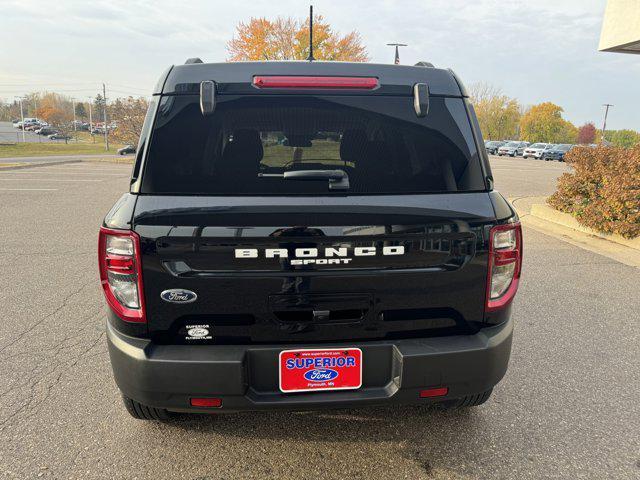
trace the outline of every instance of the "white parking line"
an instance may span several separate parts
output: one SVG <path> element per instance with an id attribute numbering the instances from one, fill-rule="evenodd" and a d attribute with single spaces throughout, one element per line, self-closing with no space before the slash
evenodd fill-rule
<path id="1" fill-rule="evenodd" d="M 0 177 L 0 181 L 19 181 L 24 182 L 33 181 L 56 182 L 103 182 L 103 180 L 95 179 L 59 179 L 37 178 L 30 178 L 26 179 L 18 178 L 6 178 Z"/>
<path id="2" fill-rule="evenodd" d="M 0 188 L 0 191 L 58 191 L 58 189 L 38 188 Z"/>
<path id="3" fill-rule="evenodd" d="M 133 163 L 103 163 L 99 164 L 95 163 L 88 163 L 84 162 L 82 163 L 78 163 L 60 164 L 50 163 L 41 166 L 51 167 L 70 168 L 112 168 L 129 167 L 133 166 Z"/>
<path id="4" fill-rule="evenodd" d="M 102 176 L 113 176 L 124 177 L 129 176 L 123 172 L 124 173 L 100 173 L 102 172 L 93 173 L 69 172 L 65 172 L 64 175 L 79 175 Z M 21 172 L 23 171 L 18 172 L 14 171 L 1 172 L 4 175 L 42 175 L 43 171 Z M 44 173 L 55 173 L 53 172 L 45 172 Z"/>
<path id="5" fill-rule="evenodd" d="M 78 170 L 56 169 L 46 169 L 48 170 L 41 169 L 36 170 L 38 171 L 48 173 L 54 173 L 58 172 L 63 173 L 76 174 L 80 173 L 97 175 L 106 174 L 118 174 L 116 173 L 127 175 L 131 172 L 128 170 L 120 170 L 122 171 L 114 170 L 104 170 L 106 171 L 98 170 Z"/>
<path id="6" fill-rule="evenodd" d="M 130 168 L 121 168 L 123 169 L 115 168 L 88 168 L 84 167 L 72 168 L 65 166 L 56 167 L 50 166 L 44 167 L 36 167 L 41 171 L 58 171 L 81 172 L 125 172 L 131 170 L 131 165 Z"/>

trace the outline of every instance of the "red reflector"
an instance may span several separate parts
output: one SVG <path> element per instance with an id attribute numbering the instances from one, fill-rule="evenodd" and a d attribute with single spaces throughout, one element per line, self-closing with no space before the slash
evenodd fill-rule
<path id="1" fill-rule="evenodd" d="M 378 87 L 378 79 L 374 77 L 341 77 L 319 76 L 253 76 L 253 86 L 260 88 L 287 88 L 310 89 L 363 89 L 370 90 Z"/>
<path id="2" fill-rule="evenodd" d="M 196 407 L 219 408 L 222 406 L 222 399 L 218 398 L 191 398 L 190 401 L 191 406 Z"/>
<path id="3" fill-rule="evenodd" d="M 423 390 L 420 391 L 420 398 L 423 398 L 438 397 L 447 395 L 448 391 L 448 387 L 437 387 L 439 388 L 435 388 Z"/>

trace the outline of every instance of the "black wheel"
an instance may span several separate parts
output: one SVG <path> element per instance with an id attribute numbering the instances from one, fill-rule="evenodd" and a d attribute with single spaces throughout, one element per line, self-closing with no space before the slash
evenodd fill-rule
<path id="1" fill-rule="evenodd" d="M 446 402 L 443 402 L 442 407 L 449 409 L 453 409 L 473 407 L 481 405 L 485 403 L 490 397 L 493 389 L 488 390 L 479 394 L 470 395 L 457 399 Z"/>
<path id="2" fill-rule="evenodd" d="M 165 409 L 146 406 L 138 402 L 127 397 L 123 396 L 123 401 L 126 408 L 130 415 L 137 419 L 144 420 L 167 421 L 170 417 L 169 412 Z"/>

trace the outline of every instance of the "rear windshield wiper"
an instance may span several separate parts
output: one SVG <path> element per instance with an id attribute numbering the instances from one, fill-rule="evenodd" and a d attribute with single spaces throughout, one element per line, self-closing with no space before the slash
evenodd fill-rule
<path id="1" fill-rule="evenodd" d="M 257 175 L 261 178 L 278 177 L 287 180 L 299 180 L 303 181 L 324 180 L 329 180 L 329 190 L 346 190 L 350 188 L 348 176 L 346 172 L 342 170 L 292 170 L 282 173 L 274 174 L 260 173 Z"/>

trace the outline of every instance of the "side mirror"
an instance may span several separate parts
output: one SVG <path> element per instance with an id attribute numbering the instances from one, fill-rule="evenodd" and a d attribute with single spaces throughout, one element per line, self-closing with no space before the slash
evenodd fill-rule
<path id="1" fill-rule="evenodd" d="M 215 86 L 215 82 L 211 81 L 202 81 L 200 85 L 200 106 L 202 114 L 205 116 L 211 115 L 215 109 L 216 97 Z"/>
<path id="2" fill-rule="evenodd" d="M 428 114 L 429 106 L 429 89 L 427 84 L 423 83 L 416 83 L 413 88 L 414 103 L 414 107 L 417 117 L 424 117 Z"/>

